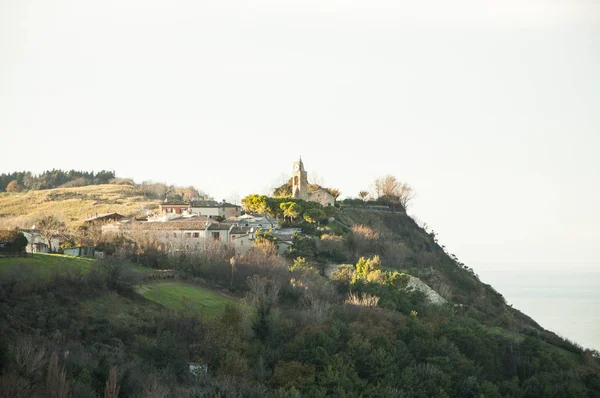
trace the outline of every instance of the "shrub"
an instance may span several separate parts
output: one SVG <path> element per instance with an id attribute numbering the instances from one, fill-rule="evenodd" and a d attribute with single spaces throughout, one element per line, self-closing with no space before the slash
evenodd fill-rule
<path id="1" fill-rule="evenodd" d="M 21 231 L 15 230 L 4 230 L 0 232 L 0 253 L 20 253 L 24 252 L 28 243 L 27 239 Z"/>
<path id="2" fill-rule="evenodd" d="M 379 245 L 378 241 L 380 236 L 379 233 L 374 230 L 370 227 L 365 225 L 354 225 L 347 237 L 347 242 L 350 248 L 354 250 L 355 254 L 369 254 L 378 252 Z"/>
<path id="3" fill-rule="evenodd" d="M 323 234 L 320 239 L 317 243 L 317 250 L 320 255 L 328 258 L 336 262 L 341 262 L 345 261 L 349 258 L 350 254 L 347 250 L 344 241 L 342 237 L 337 235 L 331 234 Z"/>
<path id="4" fill-rule="evenodd" d="M 348 291 L 353 279 L 354 271 L 355 273 L 354 266 L 349 264 L 342 264 L 332 273 L 331 279 L 333 283 L 339 292 L 344 293 Z"/>
<path id="5" fill-rule="evenodd" d="M 113 178 L 108 181 L 109 184 L 124 185 L 131 185 L 131 186 L 135 185 L 134 180 L 130 178 Z"/>
<path id="6" fill-rule="evenodd" d="M 6 192 L 20 192 L 24 190 L 24 187 L 16 180 L 12 180 L 6 187 Z"/>
<path id="7" fill-rule="evenodd" d="M 367 293 L 361 294 L 350 293 L 344 303 L 356 306 L 369 307 L 376 307 L 379 301 L 379 297 L 371 295 Z"/>
<path id="8" fill-rule="evenodd" d="M 61 185 L 62 188 L 80 187 L 90 185 L 93 183 L 91 181 L 83 177 L 78 177 Z"/>
<path id="9" fill-rule="evenodd" d="M 139 274 L 127 268 L 125 264 L 120 260 L 112 258 L 107 258 L 96 263 L 90 272 L 89 280 L 96 280 L 99 276 L 105 283 L 109 289 L 121 292 L 127 292 L 132 291 L 134 287 L 140 283 L 141 278 Z"/>

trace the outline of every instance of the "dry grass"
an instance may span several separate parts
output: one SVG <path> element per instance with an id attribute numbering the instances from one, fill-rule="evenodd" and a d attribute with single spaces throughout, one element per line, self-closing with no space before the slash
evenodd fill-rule
<path id="1" fill-rule="evenodd" d="M 16 193 L 0 193 L 0 229 L 15 227 L 29 228 L 39 218 L 51 214 L 56 216 L 68 225 L 76 224 L 86 217 L 88 213 L 101 213 L 116 212 L 128 216 L 143 214 L 149 209 L 154 209 L 158 207 L 158 201 L 153 199 L 145 199 L 133 186 L 123 185 L 113 185 L 107 184 L 70 188 L 64 188 Z"/>
<path id="2" fill-rule="evenodd" d="M 350 305 L 366 307 L 376 307 L 379 301 L 379 297 L 367 293 L 363 294 L 359 294 L 351 293 L 346 297 L 345 303 Z"/>

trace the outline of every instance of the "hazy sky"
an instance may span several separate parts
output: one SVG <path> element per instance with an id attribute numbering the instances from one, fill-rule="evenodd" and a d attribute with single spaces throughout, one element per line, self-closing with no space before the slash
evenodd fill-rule
<path id="1" fill-rule="evenodd" d="M 52 169 L 116 170 L 118 176 L 196 186 L 219 199 L 264 191 L 292 170 L 292 162 L 302 155 L 310 177 L 315 171 L 327 185 L 341 189 L 344 196 L 354 196 L 379 176 L 390 173 L 412 185 L 418 193 L 410 212 L 439 232 L 441 242 L 469 265 L 485 262 L 564 263 L 600 262 L 600 7 L 597 1 L 480 1 L 252 1 L 65 1 L 0 0 L 0 172 Z"/>

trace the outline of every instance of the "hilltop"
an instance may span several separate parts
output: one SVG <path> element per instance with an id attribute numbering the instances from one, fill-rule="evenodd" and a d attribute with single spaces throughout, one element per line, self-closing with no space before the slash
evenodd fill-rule
<path id="1" fill-rule="evenodd" d="M 146 197 L 136 186 L 128 185 L 104 184 L 70 188 L 60 188 L 41 190 L 33 190 L 25 192 L 0 193 L 0 222 L 4 226 L 9 227 L 16 226 L 29 228 L 38 219 L 47 215 L 54 215 L 61 219 L 68 225 L 72 225 L 85 218 L 89 214 L 115 212 L 128 216 L 143 214 L 148 210 L 157 209 L 157 200 Z"/>

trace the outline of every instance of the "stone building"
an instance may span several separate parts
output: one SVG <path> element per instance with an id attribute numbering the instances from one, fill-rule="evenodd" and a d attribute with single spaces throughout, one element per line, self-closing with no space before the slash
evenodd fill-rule
<path id="1" fill-rule="evenodd" d="M 297 199 L 302 199 L 319 203 L 324 206 L 333 206 L 335 203 L 335 198 L 327 191 L 321 188 L 311 192 L 309 182 L 308 184 L 307 172 L 305 169 L 301 158 L 296 163 L 295 161 L 293 166 L 292 187 L 292 196 Z"/>

